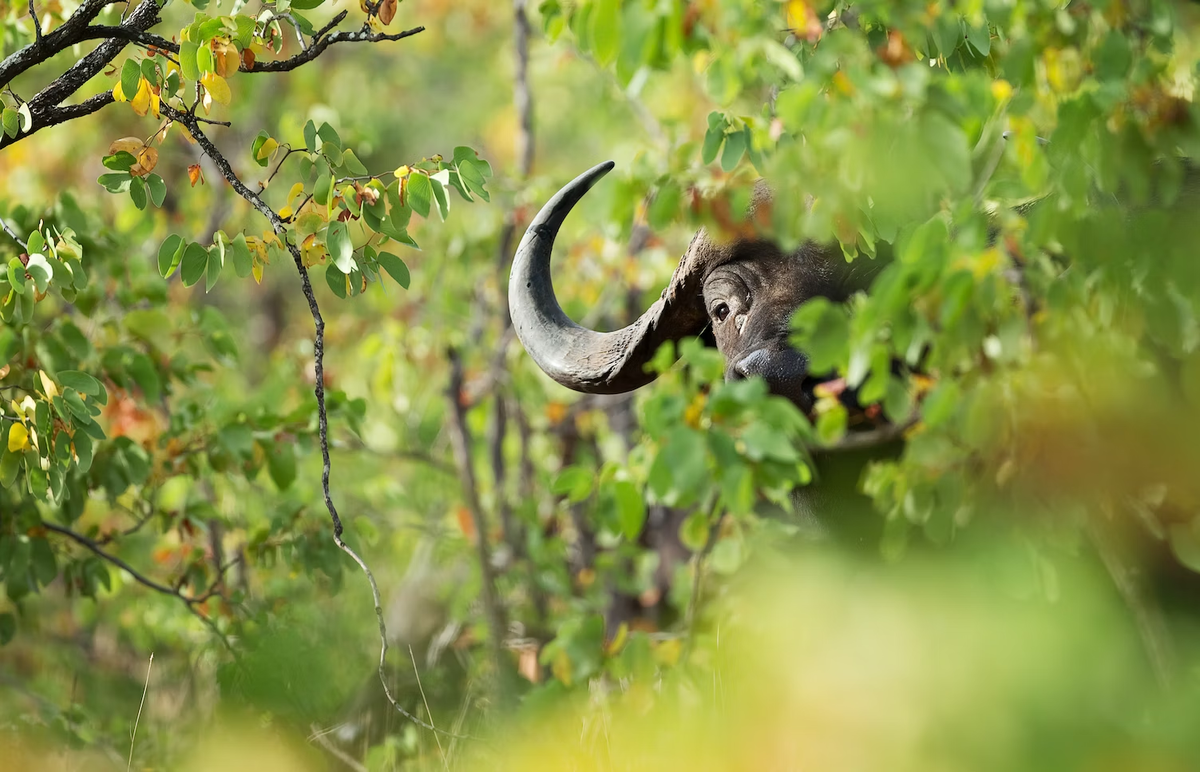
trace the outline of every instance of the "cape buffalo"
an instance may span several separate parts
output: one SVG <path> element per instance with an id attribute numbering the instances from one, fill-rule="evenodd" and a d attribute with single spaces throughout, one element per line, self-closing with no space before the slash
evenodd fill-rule
<path id="1" fill-rule="evenodd" d="M 785 253 L 768 240 L 742 239 L 721 245 L 701 230 L 693 239 L 662 296 L 633 323 L 613 332 L 597 332 L 578 325 L 564 314 L 554 293 L 550 273 L 551 250 L 560 225 L 578 200 L 614 166 L 608 161 L 579 176 L 552 197 L 530 224 L 514 258 L 509 286 L 510 315 L 519 338 L 540 368 L 561 385 L 580 392 L 607 394 L 627 392 L 649 383 L 655 376 L 643 369 L 663 343 L 700 335 L 710 329 L 717 347 L 726 359 L 726 379 L 762 376 L 773 393 L 786 397 L 806 411 L 811 405 L 806 356 L 788 345 L 790 316 L 803 302 L 818 295 L 840 301 L 864 286 L 873 270 L 862 270 L 859 260 L 851 270 L 837 250 L 807 242 L 791 253 Z"/>
<path id="2" fill-rule="evenodd" d="M 840 302 L 867 284 L 879 266 L 863 259 L 848 266 L 838 249 L 807 242 L 788 254 L 766 239 L 742 239 L 720 244 L 702 230 L 693 238 L 662 295 L 634 323 L 613 332 L 599 332 L 578 325 L 563 313 L 553 290 L 549 266 L 554 240 L 564 219 L 581 197 L 615 165 L 607 161 L 579 176 L 551 198 L 531 222 L 515 254 L 509 284 L 510 315 L 519 338 L 540 368 L 561 385 L 585 393 L 611 394 L 631 391 L 655 379 L 644 367 L 663 343 L 704 334 L 710 328 L 717 347 L 726 359 L 726 379 L 761 376 L 773 393 L 786 397 L 806 411 L 811 407 L 813 380 L 804 354 L 789 345 L 790 317 L 804 301 L 820 295 Z M 870 542 L 877 535 L 881 518 L 869 516 L 870 503 L 857 489 L 865 461 L 895 452 L 897 443 L 889 442 L 882 448 L 855 449 L 832 457 L 817 453 L 814 458 L 819 485 L 798 489 L 792 497 L 800 519 L 825 531 L 830 525 L 855 541 Z M 838 508 L 838 524 L 828 517 L 831 508 Z"/>

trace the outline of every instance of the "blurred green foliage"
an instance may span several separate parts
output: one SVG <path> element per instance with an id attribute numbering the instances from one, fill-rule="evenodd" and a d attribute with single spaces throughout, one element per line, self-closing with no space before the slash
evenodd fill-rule
<path id="1" fill-rule="evenodd" d="M 1200 545 L 1200 321 L 1194 176 L 1182 159 L 1196 155 L 1197 11 L 1161 0 L 910 2 L 546 0 L 535 8 L 470 0 L 391 2 L 396 28 L 427 27 L 405 41 L 337 46 L 292 72 L 251 75 L 238 66 L 297 55 L 296 30 L 311 37 L 341 5 L 166 4 L 159 32 L 179 40 L 178 62 L 133 46 L 86 90 L 126 99 L 93 116 L 27 136 L 21 100 L 70 64 L 63 55 L 5 89 L 0 217 L 26 244 L 0 235 L 0 691 L 0 746 L 82 750 L 78 764 L 156 768 L 223 768 L 230 753 L 260 767 L 333 764 L 330 745 L 376 769 L 421 765 L 747 767 L 1185 768 L 1196 755 L 1196 608 Z M 794 315 L 795 343 L 890 423 L 912 422 L 901 449 L 848 472 L 879 511 L 828 501 L 831 538 L 814 544 L 794 491 L 821 482 L 819 457 L 860 429 L 837 397 L 820 398 L 811 417 L 752 382 L 721 383 L 722 359 L 695 340 L 658 352 L 658 381 L 631 400 L 568 395 L 540 374 L 510 333 L 505 302 L 506 263 L 528 217 L 563 181 L 610 155 L 621 171 L 590 194 L 564 228 L 555 270 L 566 312 L 589 325 L 622 324 L 657 296 L 695 227 L 738 235 L 756 178 L 768 178 L 774 201 L 761 227 L 786 246 L 811 238 L 883 267 L 870 292 L 842 306 L 817 298 Z M 286 245 L 299 246 L 324 315 L 333 498 L 383 587 L 392 646 L 387 677 L 400 706 L 450 733 L 499 738 L 499 745 L 434 735 L 388 707 L 373 676 L 378 647 L 366 585 L 331 540 L 321 489 L 311 321 Z M 147 116 L 197 100 L 231 127 L 200 125 L 284 229 L 233 192 L 201 149 Z M 505 625 L 502 667 L 523 675 L 516 716 L 502 709 L 481 589 L 491 572 Z M 0 4 L 0 57 L 35 39 L 25 4 Z M 534 107 L 529 126 L 514 99 L 516 58 L 524 60 Z M 527 57 L 513 51 L 513 7 L 532 16 Z M 63 22 L 72 4 L 36 4 L 45 31 Z M 348 28 L 386 17 L 383 4 L 349 8 Z M 452 394 L 450 347 L 462 361 L 464 381 Z M 462 430 L 468 455 L 454 458 L 451 436 Z M 475 546 L 481 537 L 492 553 L 483 573 Z M 136 743 L 128 734 L 148 682 Z"/>

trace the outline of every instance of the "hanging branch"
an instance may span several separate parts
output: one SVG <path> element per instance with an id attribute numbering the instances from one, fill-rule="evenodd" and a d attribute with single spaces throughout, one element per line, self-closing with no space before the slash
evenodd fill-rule
<path id="1" fill-rule="evenodd" d="M 467 737 L 440 730 L 401 707 L 392 694 L 387 682 L 385 665 L 389 644 L 381 596 L 376 578 L 365 560 L 343 540 L 344 526 L 331 494 L 331 466 L 327 408 L 324 384 L 324 341 L 325 323 L 299 247 L 286 240 L 287 223 L 255 192 L 240 179 L 227 159 L 202 130 L 199 119 L 194 115 L 163 105 L 163 114 L 183 126 L 213 163 L 221 175 L 237 193 L 268 220 L 274 233 L 281 236 L 295 264 L 314 325 L 314 348 L 313 352 L 314 392 L 317 404 L 318 436 L 322 460 L 321 486 L 324 502 L 332 524 L 334 544 L 355 562 L 368 581 L 372 596 L 380 641 L 378 673 L 387 700 L 394 709 L 409 720 L 424 728 L 442 735 L 462 739 Z"/>

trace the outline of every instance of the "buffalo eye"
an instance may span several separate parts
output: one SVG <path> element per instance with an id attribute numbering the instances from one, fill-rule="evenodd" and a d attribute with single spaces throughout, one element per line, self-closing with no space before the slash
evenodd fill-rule
<path id="1" fill-rule="evenodd" d="M 730 315 L 730 309 L 727 303 L 721 303 L 714 307 L 712 313 L 713 317 L 719 322 L 723 322 Z"/>

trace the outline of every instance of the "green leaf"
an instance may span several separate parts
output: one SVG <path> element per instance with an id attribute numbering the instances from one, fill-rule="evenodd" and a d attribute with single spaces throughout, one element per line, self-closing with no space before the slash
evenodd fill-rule
<path id="1" fill-rule="evenodd" d="M 145 353 L 137 353 L 130 360 L 126 368 L 128 373 L 135 383 L 143 392 L 147 400 L 153 402 L 158 400 L 161 395 L 161 379 L 151 359 Z"/>
<path id="2" fill-rule="evenodd" d="M 332 177 L 330 172 L 326 169 L 320 175 L 315 185 L 313 196 L 315 202 L 324 206 L 328 206 L 330 201 L 332 188 Z"/>
<path id="3" fill-rule="evenodd" d="M 724 121 L 720 125 L 716 127 L 711 126 L 706 132 L 702 148 L 702 161 L 705 165 L 710 164 L 715 160 L 725 139 L 725 132 Z M 720 115 L 714 112 L 713 115 Z"/>
<path id="4" fill-rule="evenodd" d="M 15 636 L 17 626 L 15 617 L 11 612 L 0 613 L 0 646 L 5 645 L 12 641 Z"/>
<path id="5" fill-rule="evenodd" d="M 131 58 L 125 61 L 122 67 L 120 80 L 122 92 L 127 100 L 132 100 L 137 92 L 141 76 L 141 70 L 137 62 Z"/>
<path id="6" fill-rule="evenodd" d="M 142 60 L 140 68 L 142 77 L 146 79 L 151 85 L 156 86 L 160 85 L 160 71 L 154 59 L 148 57 Z"/>
<path id="7" fill-rule="evenodd" d="M 428 217 L 432 199 L 432 188 L 429 178 L 424 173 L 414 172 L 408 177 L 407 188 L 407 202 L 413 211 L 424 217 Z"/>
<path id="8" fill-rule="evenodd" d="M 986 20 L 979 26 L 966 26 L 966 39 L 980 56 L 986 57 L 990 54 L 991 38 L 990 29 Z"/>
<path id="9" fill-rule="evenodd" d="M 726 136 L 724 150 L 721 157 L 721 167 L 725 172 L 730 172 L 737 166 L 748 147 L 749 133 L 748 128 L 744 127 L 741 131 L 731 133 Z"/>
<path id="10" fill-rule="evenodd" d="M 617 507 L 617 518 L 621 533 L 629 542 L 636 542 L 644 525 L 646 518 L 646 508 L 643 496 L 633 483 L 626 481 L 616 481 L 613 487 L 613 492 Z"/>
<path id="11" fill-rule="evenodd" d="M 121 171 L 128 172 L 137 162 L 137 158 L 131 153 L 124 151 L 120 151 L 113 155 L 107 156 L 102 159 L 102 164 L 107 168 L 117 171 Z"/>
<path id="12" fill-rule="evenodd" d="M 293 443 L 288 442 L 276 442 L 271 447 L 267 455 L 267 460 L 269 473 L 276 486 L 281 490 L 285 490 L 291 486 L 296 477 L 296 461 Z"/>
<path id="13" fill-rule="evenodd" d="M 160 274 L 163 278 L 167 278 L 173 273 L 183 257 L 185 242 L 183 238 L 176 234 L 171 234 L 160 247 L 157 260 Z"/>
<path id="14" fill-rule="evenodd" d="M 832 372 L 847 357 L 850 329 L 845 309 L 826 298 L 819 297 L 802 304 L 793 317 L 792 324 L 794 345 L 809 356 L 811 372 L 816 375 L 823 375 Z"/>
<path id="15" fill-rule="evenodd" d="M 204 276 L 207 269 L 208 251 L 198 243 L 193 242 L 186 247 L 182 256 L 180 269 L 182 282 L 186 288 L 194 285 Z"/>
<path id="16" fill-rule="evenodd" d="M 260 150 L 266 141 L 270 139 L 270 135 L 265 130 L 261 130 L 256 136 L 252 143 L 251 158 L 261 167 L 267 167 L 269 163 L 269 156 L 260 157 Z"/>
<path id="17" fill-rule="evenodd" d="M 693 552 L 701 552 L 707 545 L 710 530 L 707 517 L 703 511 L 694 511 L 685 519 L 680 528 L 679 534 L 682 544 Z"/>
<path id="18" fill-rule="evenodd" d="M 235 271 L 238 277 L 245 278 L 251 274 L 253 266 L 253 260 L 244 234 L 240 233 L 230 242 L 228 253 L 233 263 Z"/>
<path id="19" fill-rule="evenodd" d="M 26 282 L 26 273 L 25 268 L 21 261 L 18 257 L 13 257 L 9 260 L 8 267 L 8 279 L 13 291 L 20 295 L 24 294 Z"/>
<path id="20" fill-rule="evenodd" d="M 326 267 L 325 276 L 327 284 L 337 297 L 344 299 L 348 296 L 347 281 L 347 275 L 340 271 L 335 264 L 331 264 Z"/>
<path id="21" fill-rule="evenodd" d="M 56 559 L 53 551 L 47 539 L 43 538 L 35 538 L 30 541 L 31 550 L 30 555 L 30 567 L 37 583 L 43 587 L 49 585 L 57 576 L 58 572 Z"/>
<path id="22" fill-rule="evenodd" d="M 134 177 L 130 179 L 129 190 L 129 194 L 132 201 L 139 210 L 144 210 L 148 202 L 147 192 L 145 182 L 140 178 Z"/>
<path id="23" fill-rule="evenodd" d="M 35 253 L 28 256 L 28 260 L 26 264 L 25 269 L 29 276 L 33 279 L 38 292 L 43 294 L 47 290 L 50 282 L 53 276 L 53 268 L 47 260 L 44 255 Z"/>
<path id="24" fill-rule="evenodd" d="M 179 57 L 180 69 L 184 78 L 190 81 L 199 81 L 200 75 L 197 63 L 197 56 L 199 47 L 196 42 L 185 41 L 180 43 L 180 50 Z M 133 95 L 128 93 L 127 98 Z"/>
<path id="25" fill-rule="evenodd" d="M 347 149 L 343 155 L 343 164 L 345 168 L 351 175 L 358 176 L 366 175 L 368 172 L 366 168 L 353 152 L 352 150 Z"/>
<path id="26" fill-rule="evenodd" d="M 407 266 L 402 259 L 395 255 L 387 252 L 380 252 L 376 257 L 379 266 L 389 274 L 395 282 L 405 289 L 409 289 L 410 279 L 410 274 Z"/>
<path id="27" fill-rule="evenodd" d="M 101 382 L 89 374 L 76 370 L 59 370 L 56 375 L 56 380 L 63 386 L 90 396 L 99 396 L 103 389 Z"/>
<path id="28" fill-rule="evenodd" d="M 571 503 L 577 503 L 586 499 L 591 495 L 595 479 L 595 475 L 591 470 L 577 466 L 570 466 L 561 471 L 552 485 L 551 490 L 555 495 L 565 496 Z"/>
<path id="29" fill-rule="evenodd" d="M 445 190 L 445 184 L 448 184 L 449 176 L 449 171 L 445 170 L 429 178 L 430 185 L 433 196 L 438 208 L 439 215 L 444 222 L 448 214 L 449 204 L 449 200 Z"/>
<path id="30" fill-rule="evenodd" d="M 602 65 L 608 65 L 614 58 L 618 51 L 621 35 L 621 0 L 598 0 L 594 4 L 594 8 L 591 19 L 591 27 L 592 51 L 598 63 Z"/>
<path id="31" fill-rule="evenodd" d="M 115 172 L 101 175 L 98 179 L 98 183 L 105 187 L 108 192 L 113 193 L 120 193 L 127 189 L 131 182 L 132 178 L 128 172 Z"/>
<path id="32" fill-rule="evenodd" d="M 20 124 L 20 116 L 16 110 L 9 108 L 4 108 L 0 115 L 0 123 L 2 123 L 4 133 L 10 137 L 14 138 L 19 134 Z"/>
<path id="33" fill-rule="evenodd" d="M 224 252 L 223 243 L 218 243 L 209 248 L 206 269 L 206 285 L 205 292 L 210 292 L 217 282 L 224 265 Z"/>
<path id="34" fill-rule="evenodd" d="M 345 222 L 335 221 L 329 224 L 326 238 L 326 242 L 329 253 L 339 271 L 344 274 L 348 274 L 355 266 L 353 258 L 353 247 Z"/>
<path id="35" fill-rule="evenodd" d="M 315 153 L 317 150 L 317 130 L 313 120 L 308 120 L 305 125 L 303 131 L 306 149 L 310 153 Z"/>
<path id="36" fill-rule="evenodd" d="M 93 459 L 93 451 L 92 440 L 85 432 L 77 430 L 72 438 L 75 452 L 78 460 L 78 468 L 80 472 L 85 473 L 90 469 Z"/>
<path id="37" fill-rule="evenodd" d="M 339 153 L 342 151 L 342 144 L 341 139 L 335 129 L 327 123 L 323 123 L 317 131 L 317 135 L 324 143 L 328 143 L 334 146 Z"/>
<path id="38" fill-rule="evenodd" d="M 161 207 L 165 199 L 166 191 L 165 181 L 158 174 L 151 174 L 146 177 L 147 183 L 151 200 L 156 207 Z"/>

